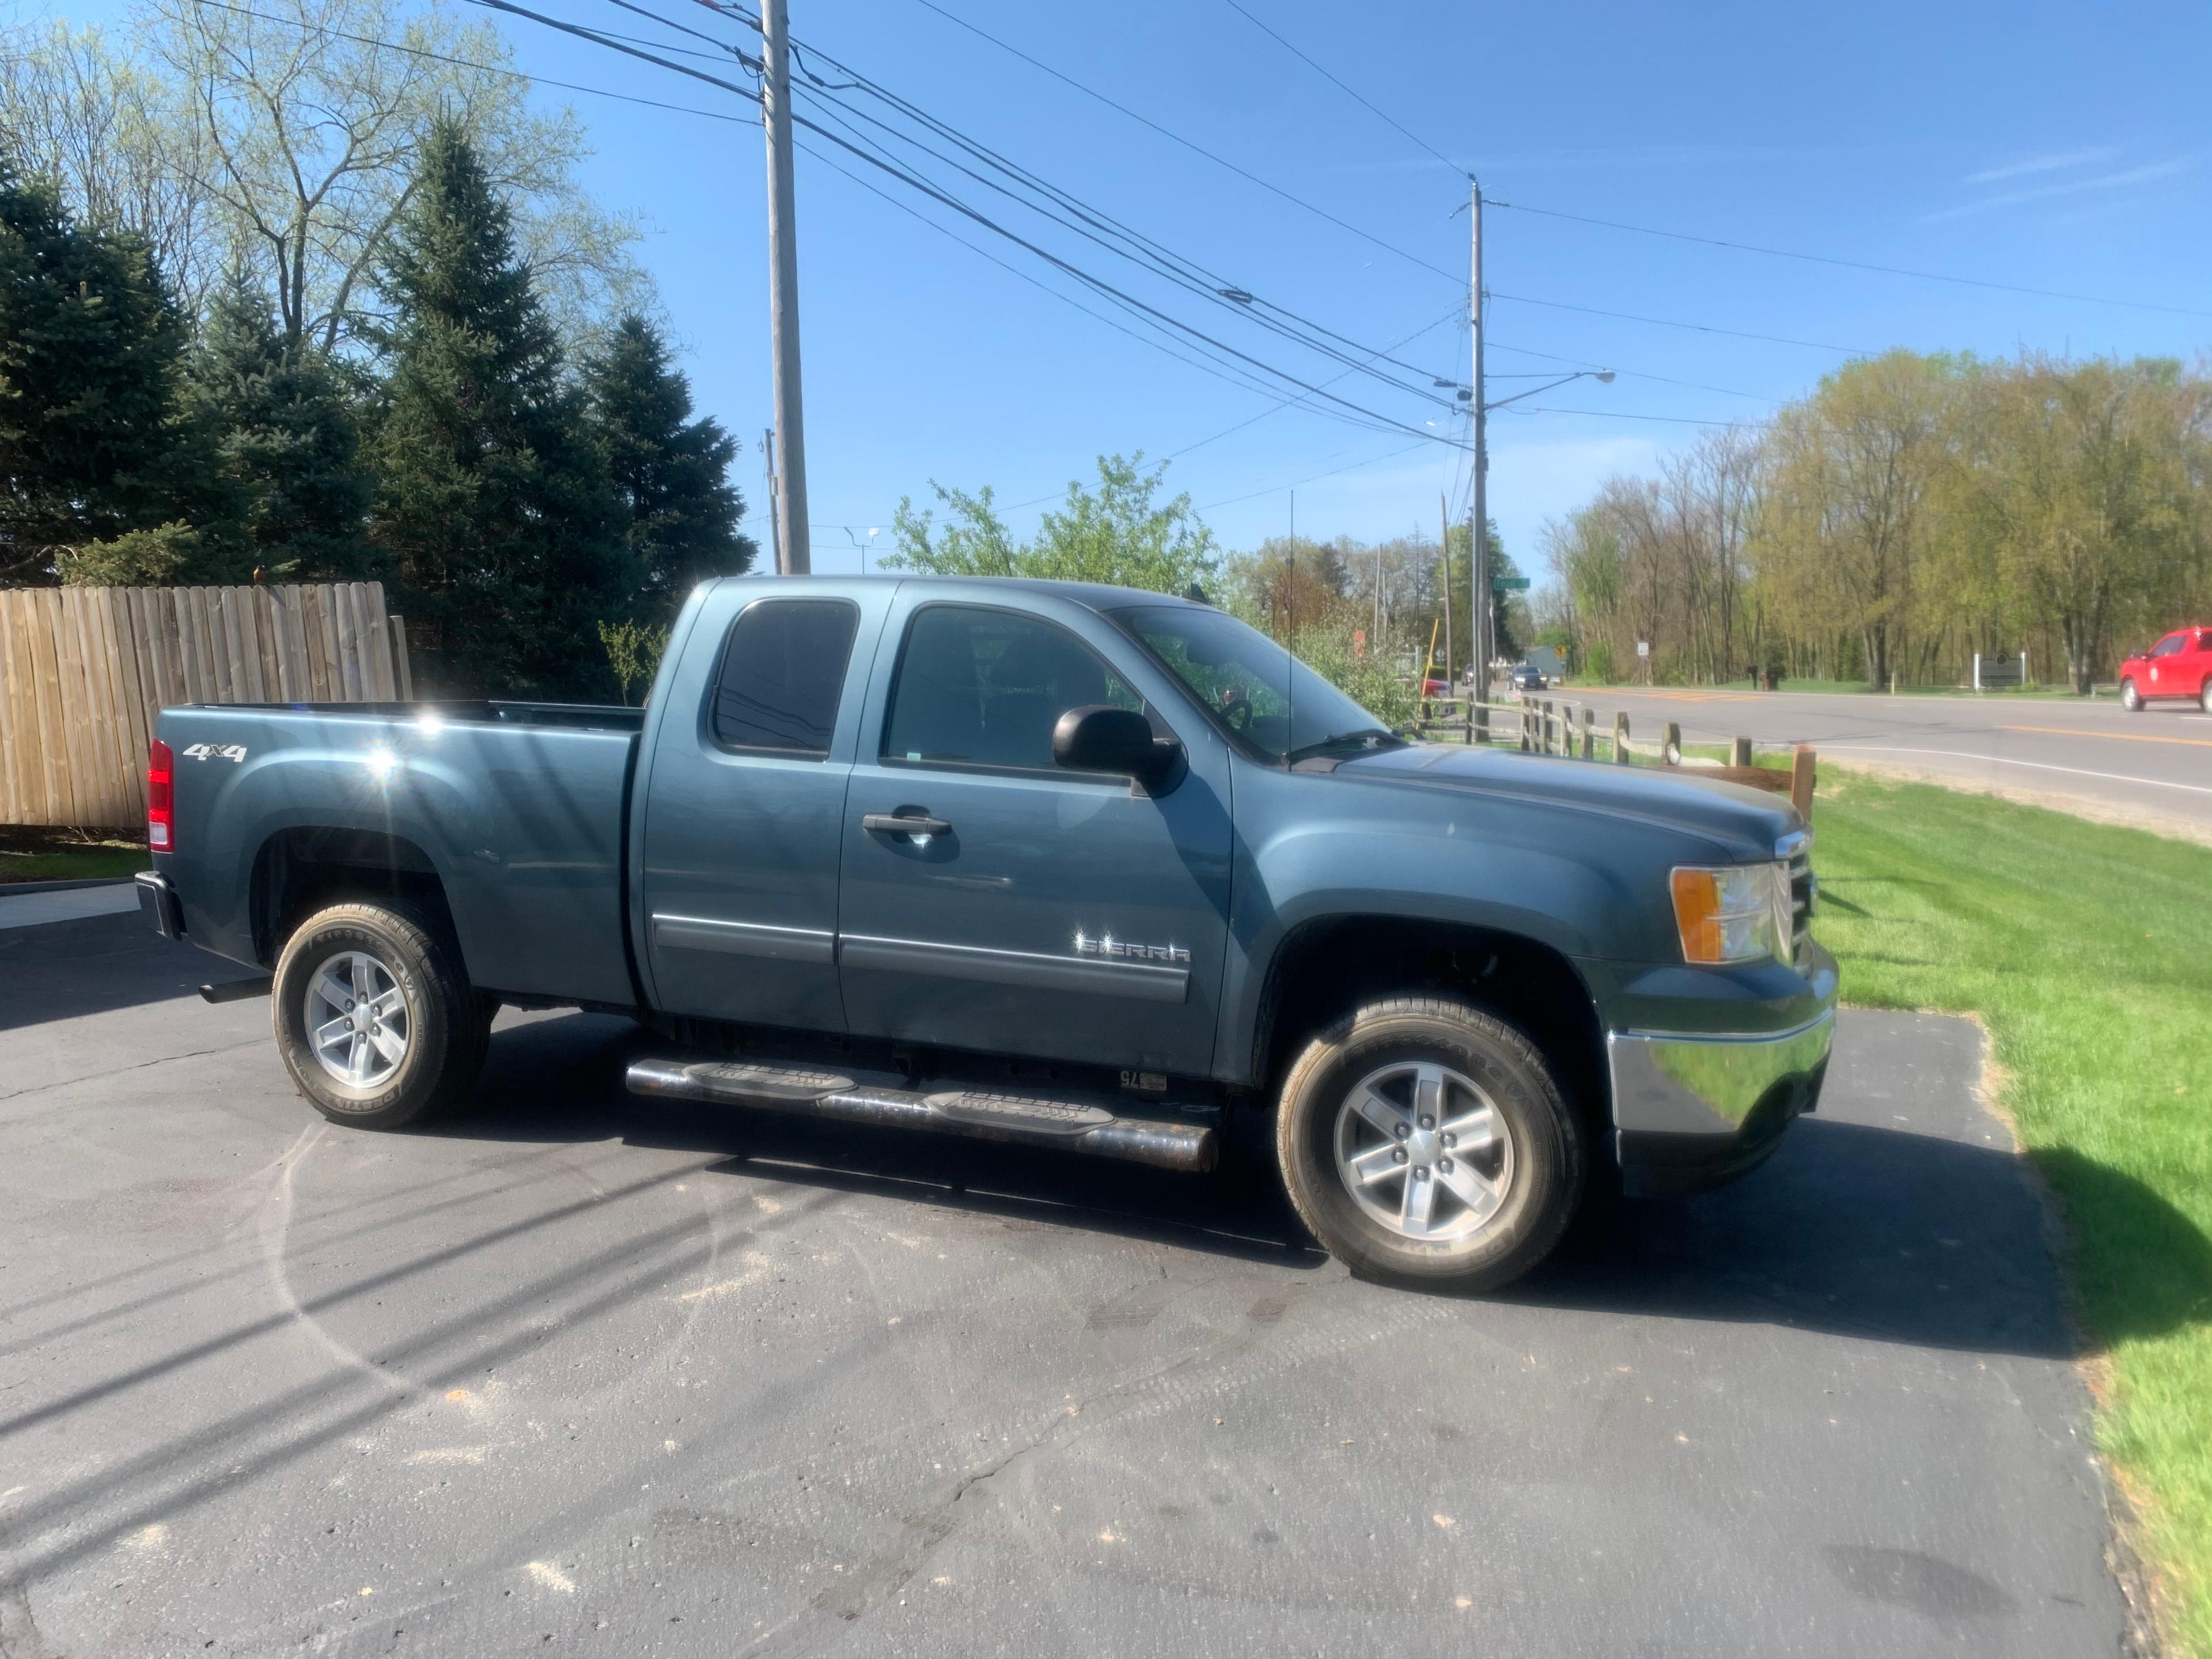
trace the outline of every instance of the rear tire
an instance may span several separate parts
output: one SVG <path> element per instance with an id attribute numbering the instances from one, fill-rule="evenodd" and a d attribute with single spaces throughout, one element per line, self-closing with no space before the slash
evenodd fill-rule
<path id="1" fill-rule="evenodd" d="M 1434 998 L 1399 998 L 1369 1006 L 1316 1036 L 1297 1060 L 1285 1083 L 1277 1121 L 1277 1153 L 1291 1204 L 1320 1242 L 1358 1276 L 1411 1287 L 1480 1292 L 1504 1285 L 1536 1266 L 1558 1243 L 1582 1200 L 1585 1178 L 1583 1139 L 1565 1097 L 1542 1053 L 1519 1030 L 1481 1010 Z"/>
<path id="2" fill-rule="evenodd" d="M 2122 681 L 2120 688 L 2120 703 L 2124 711 L 2130 713 L 2139 712 L 2142 706 L 2142 697 L 2133 678 L 2128 677 Z"/>
<path id="3" fill-rule="evenodd" d="M 2199 699 L 2200 709 L 2206 714 L 2212 714 L 2212 677 L 2209 677 L 2200 687 Z"/>
<path id="4" fill-rule="evenodd" d="M 402 902 L 339 903 L 310 915 L 295 929 L 279 959 L 273 985 L 272 1017 L 279 1054 L 298 1091 L 330 1121 L 356 1127 L 395 1128 L 467 1097 L 483 1066 L 495 1005 L 472 992 L 454 943 L 428 916 Z"/>

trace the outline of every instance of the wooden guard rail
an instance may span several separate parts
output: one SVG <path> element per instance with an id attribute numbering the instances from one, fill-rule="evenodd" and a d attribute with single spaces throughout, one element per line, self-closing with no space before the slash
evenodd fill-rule
<path id="1" fill-rule="evenodd" d="M 1514 702 L 1492 702 L 1466 697 L 1425 699 L 1418 728 L 1421 735 L 1455 738 L 1471 744 L 1511 744 L 1524 751 L 1595 761 L 1599 735 L 1593 706 L 1563 699 L 1532 699 Z M 1612 717 L 1609 754 L 1613 764 L 1629 764 L 1640 755 L 1663 767 L 1694 771 L 1698 775 L 1789 795 L 1801 815 L 1809 823 L 1817 780 L 1817 755 L 1809 744 L 1790 745 L 1792 764 L 1788 771 L 1755 765 L 1753 739 L 1741 735 L 1731 738 L 1727 762 L 1684 756 L 1680 723 L 1667 722 L 1656 744 L 1633 739 L 1628 714 L 1618 711 Z"/>

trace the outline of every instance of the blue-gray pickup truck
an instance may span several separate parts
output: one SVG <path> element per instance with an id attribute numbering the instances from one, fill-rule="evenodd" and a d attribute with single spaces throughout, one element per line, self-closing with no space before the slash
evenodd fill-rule
<path id="1" fill-rule="evenodd" d="M 718 580 L 690 598 L 643 709 L 501 702 L 185 707 L 162 712 L 151 757 L 146 911 L 157 929 L 270 975 L 276 1046 L 301 1094 L 335 1122 L 388 1129 L 466 1097 L 499 1005 L 616 1011 L 644 1023 L 668 1051 L 629 1067 L 630 1090 L 1207 1170 L 1230 1125 L 1262 1125 L 1296 1210 L 1324 1246 L 1370 1277 L 1474 1290 L 1507 1282 L 1546 1255 L 1590 1190 L 1682 1191 L 1748 1169 L 1817 1098 L 1831 1043 L 1836 969 L 1807 931 L 1814 891 L 1807 827 L 1780 797 L 1631 768 L 1402 739 L 1266 636 L 1206 604 L 1109 587 L 987 579 Z"/>

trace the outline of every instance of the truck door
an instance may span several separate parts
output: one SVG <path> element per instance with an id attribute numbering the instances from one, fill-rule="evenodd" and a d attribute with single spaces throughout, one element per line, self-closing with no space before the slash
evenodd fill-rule
<path id="1" fill-rule="evenodd" d="M 868 663 L 891 588 L 857 584 L 847 593 L 737 582 L 717 587 L 689 639 L 694 665 L 673 676 L 645 786 L 641 918 L 656 1005 L 672 1013 L 818 1030 L 845 1030 L 835 963 L 839 839 Z"/>
<path id="2" fill-rule="evenodd" d="M 1200 1075 L 1209 1071 L 1225 944 L 1231 844 L 1227 756 L 1204 722 L 1188 718 L 1171 732 L 1189 745 L 1189 772 L 1154 794 L 1122 778 L 1065 770 L 1052 760 L 1051 733 L 1066 708 L 1113 702 L 1148 713 L 1159 732 L 1170 728 L 1139 686 L 1164 678 L 1095 613 L 1066 605 L 1065 621 L 985 603 L 946 603 L 911 583 L 901 590 L 880 656 L 895 664 L 872 685 L 845 814 L 839 945 L 842 988 L 853 1031 L 913 1042 Z"/>

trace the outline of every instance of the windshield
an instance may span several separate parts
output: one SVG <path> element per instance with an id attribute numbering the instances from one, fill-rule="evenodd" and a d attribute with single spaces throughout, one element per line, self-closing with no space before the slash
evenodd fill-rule
<path id="1" fill-rule="evenodd" d="M 1247 750 L 1270 762 L 1296 761 L 1309 755 L 1382 744 L 1397 746 L 1385 726 L 1341 691 L 1260 632 L 1219 611 L 1182 606 L 1143 606 L 1118 611 L 1114 617 L 1190 690 L 1214 720 Z"/>

